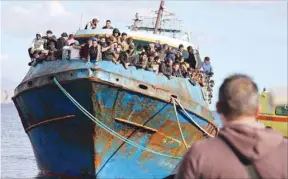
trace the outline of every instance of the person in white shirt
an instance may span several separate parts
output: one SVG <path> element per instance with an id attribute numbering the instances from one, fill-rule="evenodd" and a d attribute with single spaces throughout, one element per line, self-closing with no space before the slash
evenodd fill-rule
<path id="1" fill-rule="evenodd" d="M 28 50 L 29 55 L 31 59 L 32 62 L 34 59 L 39 57 L 39 56 L 45 49 L 44 50 L 45 39 L 43 39 L 41 33 L 36 33 L 36 38 L 34 39 L 33 40 L 31 45 L 29 49 Z"/>

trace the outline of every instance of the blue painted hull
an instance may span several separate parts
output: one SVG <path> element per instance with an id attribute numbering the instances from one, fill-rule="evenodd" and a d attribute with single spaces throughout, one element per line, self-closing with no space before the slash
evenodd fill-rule
<path id="1" fill-rule="evenodd" d="M 55 84 L 51 83 L 43 86 L 21 92 L 13 99 L 19 113 L 24 128 L 30 138 L 37 161 L 38 166 L 41 172 L 56 175 L 80 177 L 84 175 L 100 178 L 163 178 L 169 176 L 175 167 L 179 163 L 179 159 L 174 159 L 153 154 L 131 146 L 114 137 L 109 133 L 105 131 L 88 118 L 65 96 Z M 89 78 L 79 78 L 73 80 L 62 82 L 63 87 L 88 111 L 106 125 L 119 134 L 141 145 L 162 153 L 181 157 L 186 150 L 182 142 L 181 137 L 177 123 L 173 104 L 169 102 L 158 99 L 109 84 L 92 80 Z M 177 106 L 179 118 L 187 144 L 205 138 L 202 132 L 191 123 L 181 110 Z M 203 127 L 207 127 L 209 122 L 191 112 L 189 112 L 195 121 Z M 142 124 L 147 127 L 141 127 Z"/>

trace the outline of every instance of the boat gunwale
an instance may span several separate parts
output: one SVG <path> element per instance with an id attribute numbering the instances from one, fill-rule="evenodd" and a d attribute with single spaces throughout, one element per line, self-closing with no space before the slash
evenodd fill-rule
<path id="1" fill-rule="evenodd" d="M 89 77 L 78 78 L 63 80 L 59 80 L 59 82 L 64 83 L 66 83 L 81 80 L 88 80 L 92 82 L 102 83 L 103 84 L 108 85 L 122 89 L 147 96 L 164 102 L 172 104 L 172 101 L 170 97 L 170 100 L 158 98 L 155 96 L 148 94 L 142 93 L 138 91 L 135 91 L 129 88 L 127 88 L 122 85 L 117 84 L 110 82 L 105 81 L 93 76 L 91 76 Z M 199 117 L 203 120 L 211 124 L 216 128 L 217 128 L 217 125 L 214 123 L 213 118 L 214 120 L 213 114 L 211 119 L 210 119 L 207 117 L 198 113 L 197 111 L 187 107 L 186 103 L 182 104 L 187 111 L 191 112 L 198 117 Z M 11 98 L 15 99 L 16 98 L 23 93 L 28 92 L 26 91 L 36 90 L 43 87 L 51 85 L 55 85 L 52 81 L 51 82 L 38 86 L 31 87 L 27 89 L 18 92 Z M 55 73 L 43 76 L 39 76 L 26 81 L 38 80 L 42 78 L 48 77 L 55 76 L 55 74 L 59 74 L 75 71 L 75 69 L 71 70 L 68 70 Z M 191 99 L 189 101 L 196 103 L 203 108 L 204 108 L 206 107 L 202 105 L 195 101 Z M 27 82 L 22 82 L 16 87 L 15 92 L 20 85 L 23 85 Z M 91 68 L 88 68 L 84 69 L 88 71 Z M 208 109 L 206 108 L 211 114 L 212 112 Z M 163 90 L 160 88 L 158 88 L 158 90 Z M 176 106 L 179 106 L 177 103 Z M 168 93 L 170 92 L 165 91 Z M 151 86 L 151 84 L 148 85 Z M 81 69 L 76 69 L 79 70 Z M 171 92 L 170 95 L 171 97 Z"/>

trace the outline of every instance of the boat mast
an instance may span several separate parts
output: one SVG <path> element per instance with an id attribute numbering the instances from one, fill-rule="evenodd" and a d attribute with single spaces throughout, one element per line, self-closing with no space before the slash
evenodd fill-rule
<path id="1" fill-rule="evenodd" d="M 154 34 L 157 34 L 158 28 L 163 14 L 164 6 L 164 0 L 161 0 L 160 6 L 158 11 L 157 18 L 154 29 Z"/>

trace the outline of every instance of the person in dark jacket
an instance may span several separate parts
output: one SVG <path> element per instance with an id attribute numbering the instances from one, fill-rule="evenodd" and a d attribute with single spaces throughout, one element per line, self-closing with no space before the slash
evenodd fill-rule
<path id="1" fill-rule="evenodd" d="M 57 59 L 62 59 L 62 54 L 64 45 L 65 46 L 69 46 L 67 39 L 68 41 L 68 34 L 64 32 L 61 34 L 61 37 L 57 39 Z"/>
<path id="2" fill-rule="evenodd" d="M 85 59 L 85 61 L 88 57 L 89 51 L 89 49 L 92 45 L 92 38 L 89 38 L 85 44 L 81 46 L 80 53 L 80 57 L 81 59 Z"/>
<path id="3" fill-rule="evenodd" d="M 189 63 L 191 68 L 195 69 L 196 67 L 196 60 L 194 54 L 194 52 L 192 46 L 188 46 L 187 48 L 188 54 L 188 58 L 186 60 L 187 63 Z"/>
<path id="4" fill-rule="evenodd" d="M 173 63 L 173 62 L 172 58 L 168 58 L 166 62 L 164 63 L 163 61 L 162 64 L 160 66 L 159 72 L 166 76 L 170 79 L 172 75 L 173 71 L 172 67 Z"/>
<path id="5" fill-rule="evenodd" d="M 257 179 L 263 178 L 268 179 L 281 179 L 288 178 L 288 152 L 288 141 L 282 136 L 280 132 L 267 128 L 261 123 L 257 122 L 256 117 L 260 111 L 259 106 L 259 95 L 257 86 L 250 77 L 241 74 L 238 74 L 227 77 L 220 87 L 218 100 L 216 107 L 224 126 L 216 137 L 207 139 L 200 142 L 196 142 L 192 143 L 191 147 L 184 156 L 183 159 L 173 173 L 176 173 L 175 179 L 198 179 L 202 178 L 235 179 L 246 179 L 250 178 Z"/>
<path id="6" fill-rule="evenodd" d="M 45 50 L 48 50 L 48 53 L 47 60 L 54 60 L 56 59 L 57 47 L 57 39 L 55 35 L 54 36 L 51 30 L 47 30 L 46 35 L 46 36 L 42 38 L 45 39 L 45 43 L 44 46 Z"/>
<path id="7" fill-rule="evenodd" d="M 102 29 L 114 29 L 111 25 L 111 20 L 106 20 L 106 24 L 103 28 L 102 26 Z"/>

